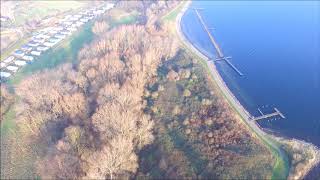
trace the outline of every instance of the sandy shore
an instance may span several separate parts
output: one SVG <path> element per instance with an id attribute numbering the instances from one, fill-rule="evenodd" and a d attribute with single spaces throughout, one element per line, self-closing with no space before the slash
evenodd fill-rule
<path id="1" fill-rule="evenodd" d="M 185 46 L 205 62 L 209 69 L 209 71 L 212 76 L 214 80 L 217 84 L 225 97 L 232 106 L 239 114 L 249 128 L 265 142 L 282 157 L 285 159 L 287 158 L 287 153 L 276 144 L 276 142 L 295 142 L 290 144 L 294 144 L 306 148 L 312 148 L 313 157 L 310 161 L 306 166 L 307 167 L 299 172 L 299 174 L 289 174 L 289 178 L 290 177 L 294 179 L 298 178 L 298 179 L 302 178 L 315 166 L 319 163 L 320 159 L 320 150 L 316 148 L 316 146 L 306 142 L 294 139 L 288 140 L 289 139 L 280 138 L 270 135 L 263 131 L 255 121 L 250 120 L 253 116 L 245 109 L 227 86 L 222 78 L 219 73 L 213 61 L 209 61 L 209 58 L 207 57 L 191 44 L 184 35 L 181 30 L 181 20 L 184 14 L 188 9 L 192 1 L 188 1 L 178 15 L 176 19 L 176 27 L 177 33 L 180 39 Z"/>

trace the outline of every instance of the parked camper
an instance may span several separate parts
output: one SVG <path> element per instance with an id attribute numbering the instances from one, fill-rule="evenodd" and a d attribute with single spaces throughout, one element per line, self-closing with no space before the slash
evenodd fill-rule
<path id="1" fill-rule="evenodd" d="M 45 41 L 46 40 L 42 38 L 40 39 L 37 38 L 32 40 L 37 43 L 44 43 Z"/>
<path id="2" fill-rule="evenodd" d="M 17 59 L 14 63 L 15 65 L 20 66 L 25 66 L 27 64 L 26 61 L 18 60 Z"/>
<path id="3" fill-rule="evenodd" d="M 83 22 L 79 21 L 77 23 L 76 21 L 76 26 L 78 26 L 78 27 L 84 24 Z"/>
<path id="4" fill-rule="evenodd" d="M 7 70 L 14 72 L 16 72 L 19 68 L 15 66 L 7 66 L 7 68 L 6 66 Z"/>
<path id="5" fill-rule="evenodd" d="M 70 21 L 67 21 L 65 22 L 62 23 L 68 26 L 72 25 L 72 22 Z"/>
<path id="6" fill-rule="evenodd" d="M 50 38 L 48 41 L 52 43 L 57 43 L 61 41 L 61 39 L 57 38 Z"/>
<path id="7" fill-rule="evenodd" d="M 70 35 L 73 34 L 69 31 L 61 31 L 61 34 L 66 35 Z"/>
<path id="8" fill-rule="evenodd" d="M 39 43 L 32 41 L 31 40 L 28 44 L 28 46 L 35 47 L 39 46 Z"/>
<path id="9" fill-rule="evenodd" d="M 55 34 L 59 31 L 53 30 L 52 30 L 48 33 L 51 34 Z"/>
<path id="10" fill-rule="evenodd" d="M 53 47 L 56 43 L 52 42 L 46 42 L 42 45 L 49 47 Z"/>
<path id="11" fill-rule="evenodd" d="M 10 63 L 15 59 L 14 56 L 10 56 L 4 60 L 2 61 L 7 64 Z"/>
<path id="12" fill-rule="evenodd" d="M 62 34 L 61 34 L 57 34 L 53 37 L 60 39 L 63 39 L 67 36 Z"/>
<path id="13" fill-rule="evenodd" d="M 38 49 L 36 50 L 41 51 L 46 51 L 50 48 L 46 46 L 40 46 L 36 48 Z"/>
<path id="14" fill-rule="evenodd" d="M 5 72 L 1 71 L 0 74 L 1 79 L 4 78 L 9 78 L 11 75 L 11 73 L 7 72 Z"/>
<path id="15" fill-rule="evenodd" d="M 41 54 L 41 52 L 39 51 L 32 51 L 29 53 L 36 56 L 40 56 Z"/>
<path id="16" fill-rule="evenodd" d="M 80 21 L 85 23 L 89 21 L 88 20 L 87 18 L 83 18 L 81 19 L 80 20 Z"/>
<path id="17" fill-rule="evenodd" d="M 26 55 L 21 58 L 24 60 L 29 61 L 33 61 L 35 59 L 31 56 Z"/>
<path id="18" fill-rule="evenodd" d="M 25 53 L 21 50 L 19 49 L 20 50 L 16 50 L 14 53 L 15 56 L 20 57 L 24 56 Z"/>
<path id="19" fill-rule="evenodd" d="M 72 32 L 77 30 L 77 29 L 73 27 L 69 27 L 68 29 L 67 27 L 67 30 Z"/>
<path id="20" fill-rule="evenodd" d="M 0 68 L 4 68 L 6 65 L 6 63 L 2 62 L 0 62 Z"/>

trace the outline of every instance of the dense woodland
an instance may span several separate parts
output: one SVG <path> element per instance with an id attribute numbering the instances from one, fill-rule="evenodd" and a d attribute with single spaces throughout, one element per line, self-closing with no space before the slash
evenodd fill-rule
<path id="1" fill-rule="evenodd" d="M 176 36 L 169 32 L 172 24 L 161 21 L 160 17 L 177 5 L 178 2 L 168 1 L 121 1 L 117 3 L 117 8 L 127 11 L 139 11 L 138 22 L 133 25 L 112 26 L 107 19 L 101 18 L 91 27 L 96 39 L 84 47 L 78 54 L 78 59 L 71 64 L 64 64 L 54 69 L 41 71 L 26 78 L 12 89 L 1 86 L 1 113 L 5 113 L 13 106 L 18 129 L 13 138 L 9 138 L 2 142 L 1 157 L 1 177 L 24 177 L 50 179 L 79 179 L 160 178 L 271 178 L 275 159 L 271 153 L 245 126 L 223 98 L 196 58 L 189 54 L 179 46 Z"/>
<path id="2" fill-rule="evenodd" d="M 271 178 L 274 160 L 269 150 L 260 143 L 258 139 L 251 134 L 241 122 L 238 117 L 221 96 L 217 88 L 212 86 L 210 79 L 203 68 L 195 59 L 183 50 L 179 50 L 175 56 L 161 65 L 158 69 L 158 78 L 149 84 L 144 94 L 144 99 L 148 105 L 145 111 L 150 114 L 154 122 L 154 129 L 155 139 L 153 143 L 142 150 L 140 154 L 140 167 L 137 177 L 160 178 L 184 178 L 188 177 L 197 178 L 203 178 L 232 179 L 237 178 L 248 179 Z"/>
<path id="3" fill-rule="evenodd" d="M 138 166 L 138 160 L 137 153 L 146 145 L 151 143 L 154 138 L 152 132 L 154 123 L 149 115 L 142 112 L 146 105 L 142 99 L 144 88 L 150 79 L 155 76 L 158 65 L 175 54 L 177 47 L 177 42 L 161 29 L 156 32 L 147 28 L 143 25 L 122 26 L 111 30 L 106 22 L 102 20 L 94 24 L 93 31 L 96 35 L 96 40 L 79 52 L 78 63 L 62 65 L 56 69 L 43 71 L 26 78 L 15 88 L 15 94 L 20 97 L 15 107 L 20 138 L 24 142 L 19 150 L 27 153 L 32 153 L 36 160 L 34 167 L 35 174 L 43 178 L 55 179 L 60 178 L 87 178 L 96 179 L 130 177 L 136 173 Z M 1 104 L 8 104 L 11 96 L 7 92 L 1 100 Z"/>

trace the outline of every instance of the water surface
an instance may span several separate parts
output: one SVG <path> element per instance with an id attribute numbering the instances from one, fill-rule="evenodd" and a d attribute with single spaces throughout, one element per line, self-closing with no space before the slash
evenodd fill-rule
<path id="1" fill-rule="evenodd" d="M 297 1 L 285 1 L 281 2 L 273 1 L 262 2 L 230 1 L 225 2 L 211 1 L 195 1 L 191 6 L 182 19 L 182 30 L 187 38 L 199 49 L 208 56 L 215 57 L 215 51 L 192 8 L 196 7 L 203 8 L 200 12 L 207 26 L 213 28 L 211 32 L 215 37 L 226 56 L 232 56 L 232 63 L 241 70 L 244 76 L 240 77 L 228 66 L 222 62 L 217 63 L 218 70 L 229 87 L 248 111 L 254 115 L 258 115 L 257 107 L 266 112 L 271 112 L 272 108 L 276 107 L 285 115 L 286 119 L 275 118 L 258 122 L 261 126 L 275 133 L 283 136 L 301 139 L 314 144 L 320 146 L 320 22 L 320 2 L 314 1 L 303 2 Z"/>

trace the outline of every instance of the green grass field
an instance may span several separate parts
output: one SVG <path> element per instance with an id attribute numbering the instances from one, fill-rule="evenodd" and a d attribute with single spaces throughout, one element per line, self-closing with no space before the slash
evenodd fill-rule
<path id="1" fill-rule="evenodd" d="M 85 1 L 22 1 L 14 10 L 16 11 L 14 12 L 15 18 L 14 25 L 18 26 L 23 24 L 27 21 L 35 19 L 41 19 L 47 16 L 53 15 L 57 13 L 80 8 L 85 6 L 89 3 Z"/>

